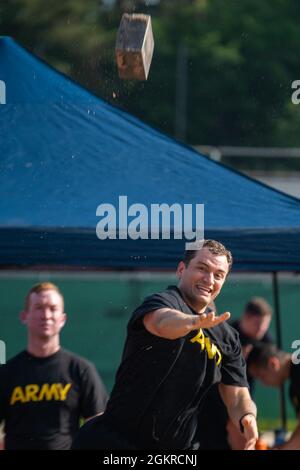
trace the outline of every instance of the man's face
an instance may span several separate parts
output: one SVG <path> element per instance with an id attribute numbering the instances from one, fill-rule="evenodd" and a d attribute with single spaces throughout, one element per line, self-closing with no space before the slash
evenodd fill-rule
<path id="1" fill-rule="evenodd" d="M 66 320 L 66 315 L 63 310 L 63 300 L 59 293 L 54 290 L 46 290 L 39 293 L 32 293 L 30 296 L 28 309 L 21 314 L 22 321 L 26 324 L 31 335 L 41 338 L 49 338 L 58 335 Z"/>
<path id="2" fill-rule="evenodd" d="M 261 340 L 267 331 L 269 327 L 271 319 L 270 315 L 265 316 L 253 315 L 246 313 L 245 312 L 243 320 L 242 327 L 244 333 L 251 338 L 257 340 Z"/>
<path id="3" fill-rule="evenodd" d="M 228 261 L 226 255 L 215 255 L 210 252 L 208 248 L 203 248 L 197 252 L 196 256 L 189 262 L 187 267 L 184 262 L 180 262 L 177 270 L 177 274 L 180 280 L 179 283 L 179 287 L 189 304 L 198 312 L 205 309 L 208 304 L 217 297 L 224 283 L 229 267 Z"/>

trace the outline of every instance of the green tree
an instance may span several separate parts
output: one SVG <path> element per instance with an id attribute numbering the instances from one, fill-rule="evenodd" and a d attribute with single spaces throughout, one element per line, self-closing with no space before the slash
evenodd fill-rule
<path id="1" fill-rule="evenodd" d="M 11 35 L 24 46 L 101 97 L 174 136 L 174 119 L 176 107 L 176 82 L 182 73 L 187 75 L 187 96 L 186 111 L 187 131 L 185 140 L 191 144 L 236 145 L 300 145 L 300 113 L 297 106 L 291 104 L 291 82 L 300 78 L 300 66 L 298 58 L 300 47 L 300 4 L 298 0 L 162 0 L 155 4 L 146 1 L 120 0 L 111 3 L 97 0 L 52 0 L 48 2 L 41 0 L 12 0 L 0 3 L 0 25 L 2 33 Z M 114 55 L 115 37 L 123 10 L 151 13 L 155 40 L 155 50 L 148 80 L 144 82 L 123 81 L 118 78 Z M 187 67 L 176 73 L 178 52 L 183 44 L 187 51 Z"/>

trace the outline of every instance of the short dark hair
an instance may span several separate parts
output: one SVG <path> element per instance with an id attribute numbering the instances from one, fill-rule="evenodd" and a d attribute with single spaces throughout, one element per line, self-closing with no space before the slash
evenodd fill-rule
<path id="1" fill-rule="evenodd" d="M 272 309 L 269 303 L 264 299 L 260 297 L 254 297 L 250 299 L 250 300 L 246 305 L 244 311 L 244 313 L 248 314 L 252 316 L 257 316 L 261 317 L 270 316 L 272 315 Z"/>
<path id="2" fill-rule="evenodd" d="M 257 342 L 253 348 L 250 352 L 247 358 L 247 367 L 251 366 L 265 368 L 268 366 L 269 360 L 272 357 L 276 357 L 281 360 L 285 357 L 286 353 L 283 351 L 277 348 L 278 347 L 274 344 L 262 342 Z"/>
<path id="3" fill-rule="evenodd" d="M 186 250 L 184 255 L 183 262 L 185 263 L 186 267 L 195 256 L 196 256 L 197 252 L 204 248 L 208 248 L 208 249 L 212 254 L 217 255 L 225 255 L 227 259 L 229 266 L 228 272 L 231 269 L 233 261 L 232 255 L 230 251 L 226 249 L 226 247 L 221 243 L 215 240 L 204 240 L 204 242 L 201 248 L 197 250 Z"/>

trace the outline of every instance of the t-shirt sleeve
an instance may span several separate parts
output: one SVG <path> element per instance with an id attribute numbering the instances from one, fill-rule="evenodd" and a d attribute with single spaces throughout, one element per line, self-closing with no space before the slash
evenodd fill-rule
<path id="1" fill-rule="evenodd" d="M 233 385 L 243 387 L 249 387 L 247 379 L 246 369 L 246 365 L 245 360 L 242 354 L 240 341 L 238 333 L 231 328 L 231 332 L 228 332 L 229 338 L 228 342 L 227 351 L 223 351 L 223 357 L 221 369 L 222 377 L 222 382 L 226 385 Z"/>
<path id="2" fill-rule="evenodd" d="M 94 365 L 87 363 L 84 369 L 81 374 L 81 416 L 86 419 L 104 411 L 108 400 L 108 395 L 105 387 Z"/>
<path id="3" fill-rule="evenodd" d="M 169 308 L 178 309 L 179 307 L 178 302 L 175 297 L 165 292 L 161 293 L 157 293 L 146 297 L 142 304 L 134 311 L 129 323 L 129 327 L 133 327 L 135 329 L 139 329 L 143 327 L 143 319 L 146 314 L 153 311 L 163 308 Z"/>

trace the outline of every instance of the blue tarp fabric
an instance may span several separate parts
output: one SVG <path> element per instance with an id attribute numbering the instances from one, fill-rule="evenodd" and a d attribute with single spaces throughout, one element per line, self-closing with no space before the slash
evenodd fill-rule
<path id="1" fill-rule="evenodd" d="M 127 195 L 129 205 L 139 203 L 150 209 L 150 204 L 205 204 L 205 237 L 223 241 L 233 252 L 235 270 L 267 271 L 300 271 L 300 201 L 257 182 L 205 157 L 152 128 L 130 115 L 96 97 L 25 50 L 11 38 L 0 37 L 0 80 L 5 84 L 6 104 L 0 104 L 0 266 L 62 266 L 117 269 L 174 269 L 184 248 L 185 240 L 164 239 L 124 240 L 117 239 L 99 240 L 96 235 L 96 226 L 99 221 L 96 211 L 99 204 L 108 203 L 118 207 L 119 196 Z"/>

